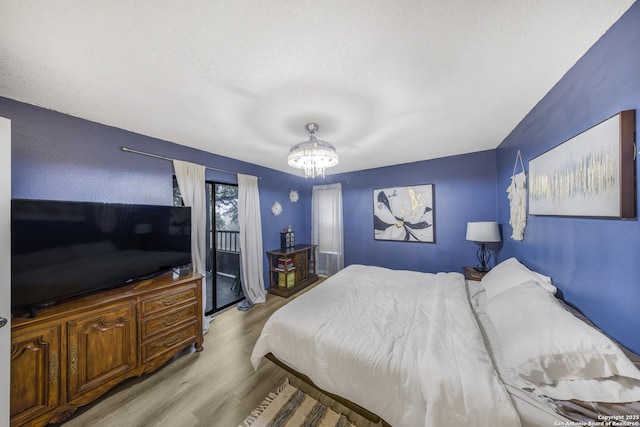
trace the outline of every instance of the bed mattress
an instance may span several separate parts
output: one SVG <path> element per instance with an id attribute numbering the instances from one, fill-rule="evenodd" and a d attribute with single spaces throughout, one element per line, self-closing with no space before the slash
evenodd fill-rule
<path id="1" fill-rule="evenodd" d="M 264 355 L 271 353 L 292 368 L 306 375 L 321 389 L 346 398 L 378 415 L 394 426 L 426 426 L 467 425 L 493 427 L 520 425 L 519 418 L 503 385 L 495 371 L 469 303 L 463 277 L 457 273 L 428 274 L 409 271 L 397 271 L 376 267 L 352 265 L 275 312 L 267 322 L 252 354 L 252 363 L 257 367 Z"/>

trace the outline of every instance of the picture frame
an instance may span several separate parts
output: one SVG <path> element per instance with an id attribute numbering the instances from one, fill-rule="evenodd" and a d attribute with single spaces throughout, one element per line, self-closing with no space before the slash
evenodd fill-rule
<path id="1" fill-rule="evenodd" d="M 529 215 L 536 215 L 611 218 L 636 218 L 635 189 L 635 110 L 627 110 L 614 115 L 529 161 Z"/>
<path id="2" fill-rule="evenodd" d="M 373 190 L 374 236 L 374 240 L 435 243 L 434 213 L 434 184 L 429 184 L 411 186 L 386 188 Z"/>

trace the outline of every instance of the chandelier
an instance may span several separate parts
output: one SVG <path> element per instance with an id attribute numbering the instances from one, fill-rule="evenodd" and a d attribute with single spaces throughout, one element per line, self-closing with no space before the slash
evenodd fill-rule
<path id="1" fill-rule="evenodd" d="M 292 167 L 304 170 L 306 178 L 324 177 L 326 168 L 338 165 L 339 157 L 333 145 L 327 142 L 316 139 L 315 134 L 320 127 L 314 123 L 308 123 L 305 127 L 309 135 L 309 140 L 300 143 L 292 147 L 288 156 L 288 164 Z"/>

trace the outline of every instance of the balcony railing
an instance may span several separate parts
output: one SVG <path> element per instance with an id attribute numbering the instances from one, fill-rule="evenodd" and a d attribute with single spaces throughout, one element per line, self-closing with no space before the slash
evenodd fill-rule
<path id="1" fill-rule="evenodd" d="M 239 231 L 232 231 L 216 230 L 215 233 L 216 233 L 215 238 L 216 251 L 236 253 L 240 253 Z"/>

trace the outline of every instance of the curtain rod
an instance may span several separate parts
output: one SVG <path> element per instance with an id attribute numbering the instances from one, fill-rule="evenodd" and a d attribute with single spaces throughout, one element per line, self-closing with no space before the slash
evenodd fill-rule
<path id="1" fill-rule="evenodd" d="M 177 159 L 171 158 L 149 153 L 136 150 L 125 147 L 121 147 L 122 151 L 143 155 L 163 160 L 172 161 Z M 218 168 L 210 167 L 211 166 L 201 165 L 208 169 L 221 172 L 233 174 L 238 174 L 235 172 Z M 261 179 L 259 176 L 256 178 Z"/>

